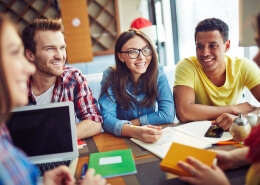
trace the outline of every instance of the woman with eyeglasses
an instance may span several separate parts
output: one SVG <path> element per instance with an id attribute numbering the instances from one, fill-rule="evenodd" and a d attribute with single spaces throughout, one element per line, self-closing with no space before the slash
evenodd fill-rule
<path id="1" fill-rule="evenodd" d="M 101 111 L 104 121 L 103 126 L 104 130 L 117 136 L 123 136 L 136 138 L 145 142 L 152 143 L 158 140 L 162 134 L 162 127 L 157 124 L 173 123 L 175 115 L 173 95 L 169 86 L 167 78 L 162 65 L 158 64 L 157 54 L 152 42 L 145 34 L 140 31 L 132 29 L 121 34 L 118 38 L 115 45 L 115 58 L 116 66 L 108 68 L 103 74 L 101 93 L 99 101 Z"/>

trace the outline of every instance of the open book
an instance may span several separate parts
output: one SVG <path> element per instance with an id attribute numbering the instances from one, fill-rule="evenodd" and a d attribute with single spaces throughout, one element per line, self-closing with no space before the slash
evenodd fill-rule
<path id="1" fill-rule="evenodd" d="M 163 129 L 163 133 L 161 137 L 157 142 L 153 143 L 146 143 L 137 139 L 133 138 L 131 138 L 131 140 L 145 149 L 149 151 L 157 156 L 161 158 L 164 158 L 168 151 L 173 141 L 174 142 L 175 142 L 198 148 L 205 148 L 210 147 L 212 146 L 210 141 L 205 140 L 204 138 L 187 131 L 179 127 L 167 127 Z"/>

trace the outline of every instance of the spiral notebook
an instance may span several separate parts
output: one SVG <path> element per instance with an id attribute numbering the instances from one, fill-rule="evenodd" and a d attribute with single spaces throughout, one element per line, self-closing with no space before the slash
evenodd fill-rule
<path id="1" fill-rule="evenodd" d="M 157 142 L 153 143 L 146 143 L 137 139 L 133 138 L 131 138 L 131 140 L 140 146 L 157 156 L 161 158 L 164 158 L 168 151 L 172 143 L 174 142 L 202 149 L 205 148 L 212 147 L 211 142 L 206 140 L 202 137 L 196 135 L 181 128 L 175 127 L 167 127 L 163 129 L 163 133 L 161 137 Z"/>

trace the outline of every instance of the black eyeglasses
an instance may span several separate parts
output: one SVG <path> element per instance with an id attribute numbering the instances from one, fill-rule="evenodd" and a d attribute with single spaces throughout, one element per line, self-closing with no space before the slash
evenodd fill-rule
<path id="1" fill-rule="evenodd" d="M 140 49 L 130 49 L 127 51 L 120 51 L 120 53 L 127 53 L 130 59 L 135 59 L 139 57 L 141 51 L 143 55 L 146 56 L 146 57 L 151 55 L 152 54 L 152 50 L 150 46 L 145 46 L 144 48 Z"/>

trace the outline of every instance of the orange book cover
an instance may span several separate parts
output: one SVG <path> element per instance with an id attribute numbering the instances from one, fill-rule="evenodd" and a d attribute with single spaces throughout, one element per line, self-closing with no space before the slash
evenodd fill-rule
<path id="1" fill-rule="evenodd" d="M 187 157 L 189 156 L 193 157 L 210 166 L 213 164 L 214 160 L 216 157 L 216 153 L 212 151 L 197 148 L 177 143 L 173 142 L 170 148 L 160 164 L 161 171 L 162 170 L 168 172 L 170 172 L 177 175 L 188 176 L 192 176 L 187 172 L 179 167 L 177 163 L 179 161 L 183 161 L 185 162 Z"/>

